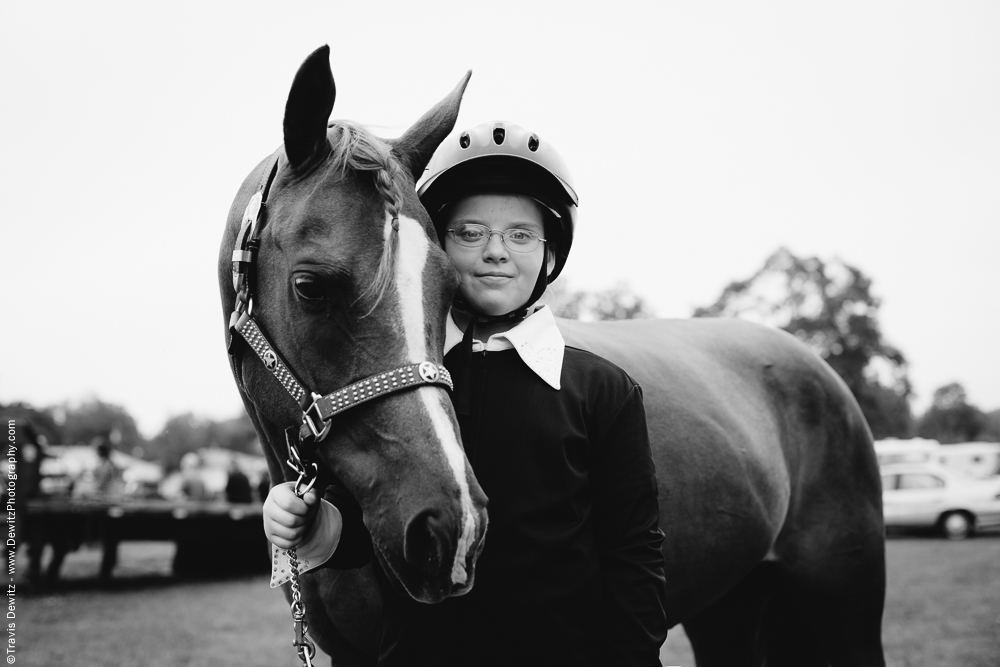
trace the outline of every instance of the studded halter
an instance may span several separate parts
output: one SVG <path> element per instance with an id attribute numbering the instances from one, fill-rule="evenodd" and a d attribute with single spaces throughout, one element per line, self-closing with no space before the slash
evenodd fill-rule
<path id="1" fill-rule="evenodd" d="M 242 385 L 238 356 L 242 342 L 246 343 L 296 402 L 302 412 L 299 442 L 314 444 L 324 439 L 329 433 L 332 417 L 350 408 L 391 393 L 427 385 L 443 386 L 453 391 L 451 375 L 443 365 L 424 361 L 381 372 L 325 395 L 310 391 L 296 376 L 252 317 L 254 304 L 252 285 L 256 258 L 260 245 L 260 234 L 266 218 L 266 198 L 277 172 L 278 159 L 276 154 L 270 158 L 257 189 L 246 206 L 232 256 L 232 272 L 236 303 L 230 318 L 229 350 L 238 379 Z"/>

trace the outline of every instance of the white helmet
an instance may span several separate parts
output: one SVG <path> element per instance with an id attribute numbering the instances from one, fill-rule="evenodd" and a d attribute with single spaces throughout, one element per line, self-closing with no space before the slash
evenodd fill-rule
<path id="1" fill-rule="evenodd" d="M 555 253 L 555 265 L 546 282 L 554 280 L 562 270 L 572 244 L 578 200 L 568 168 L 554 146 L 514 123 L 494 122 L 483 124 L 449 137 L 438 147 L 417 187 L 417 193 L 430 214 L 442 239 L 444 219 L 439 215 L 448 204 L 468 195 L 485 192 L 509 192 L 529 196 L 542 204 L 553 213 L 554 219 L 546 228 L 546 237 Z"/>

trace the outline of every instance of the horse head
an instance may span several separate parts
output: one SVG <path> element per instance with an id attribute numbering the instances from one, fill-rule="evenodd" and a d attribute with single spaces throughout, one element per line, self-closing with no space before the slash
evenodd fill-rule
<path id="1" fill-rule="evenodd" d="M 333 476 L 359 503 L 379 562 L 391 580 L 418 601 L 433 602 L 469 591 L 486 529 L 486 499 L 464 455 L 442 364 L 445 319 L 458 279 L 413 188 L 438 143 L 452 130 L 469 76 L 398 139 L 382 140 L 355 123 L 329 121 L 336 93 L 326 46 L 304 61 L 293 82 L 285 108 L 283 147 L 261 163 L 246 179 L 232 207 L 220 253 L 220 279 L 234 375 L 269 460 L 272 479 L 295 480 L 294 471 L 284 463 L 299 431 L 313 444 L 322 477 Z"/>

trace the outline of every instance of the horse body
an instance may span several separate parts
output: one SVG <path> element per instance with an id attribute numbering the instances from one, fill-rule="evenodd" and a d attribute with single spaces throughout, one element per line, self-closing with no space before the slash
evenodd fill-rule
<path id="1" fill-rule="evenodd" d="M 700 320 L 643 320 L 600 323 L 558 322 L 568 344 L 602 355 L 628 371 L 643 387 L 649 433 L 660 486 L 660 524 L 666 536 L 663 549 L 666 562 L 668 620 L 684 624 L 700 665 L 777 664 L 883 664 L 880 631 L 885 582 L 880 479 L 868 427 L 852 395 L 829 367 L 790 335 L 738 320 Z"/>
<path id="2" fill-rule="evenodd" d="M 659 478 L 669 622 L 684 624 L 701 667 L 716 665 L 883 665 L 880 630 L 885 581 L 879 479 L 868 428 L 847 388 L 820 359 L 785 333 L 731 320 L 655 321 L 600 323 L 559 322 L 568 344 L 603 355 L 629 372 L 643 386 L 651 444 Z M 218 262 L 222 303 L 227 322 L 237 303 L 230 265 L 244 207 L 273 168 L 253 286 L 255 319 L 292 370 L 314 391 L 327 392 L 400 364 L 442 361 L 445 318 L 457 280 L 412 187 L 434 149 L 452 129 L 466 80 L 397 140 L 382 142 L 349 125 L 326 126 L 335 97 L 326 48 L 314 52 L 298 72 L 285 109 L 285 147 L 249 174 L 232 207 Z M 374 544 L 375 562 L 353 570 L 319 569 L 301 576 L 311 634 L 337 667 L 376 664 L 381 600 L 373 569 L 381 566 L 400 592 L 429 603 L 469 591 L 486 528 L 485 497 L 459 447 L 458 430 L 448 396 L 439 388 L 427 386 L 383 397 L 332 417 L 330 434 L 316 443 L 322 484 L 335 481 L 356 499 Z M 259 358 L 237 349 L 231 358 L 241 397 L 262 442 L 273 482 L 295 479 L 284 440 L 303 414 Z M 391 148 L 391 155 L 360 149 L 364 143 Z"/>

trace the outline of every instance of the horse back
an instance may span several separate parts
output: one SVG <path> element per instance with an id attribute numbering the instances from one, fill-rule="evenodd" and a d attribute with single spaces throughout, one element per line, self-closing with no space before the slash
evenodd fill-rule
<path id="1" fill-rule="evenodd" d="M 870 433 L 855 400 L 839 377 L 811 351 L 785 332 L 732 319 L 698 319 L 690 320 L 638 320 L 592 323 L 558 320 L 567 344 L 590 351 L 618 364 L 642 386 L 651 446 L 659 483 L 661 527 L 663 531 L 670 621 L 677 622 L 713 602 L 763 560 L 794 560 L 814 555 L 803 551 L 830 547 L 826 535 L 846 530 L 881 539 L 881 493 Z"/>

